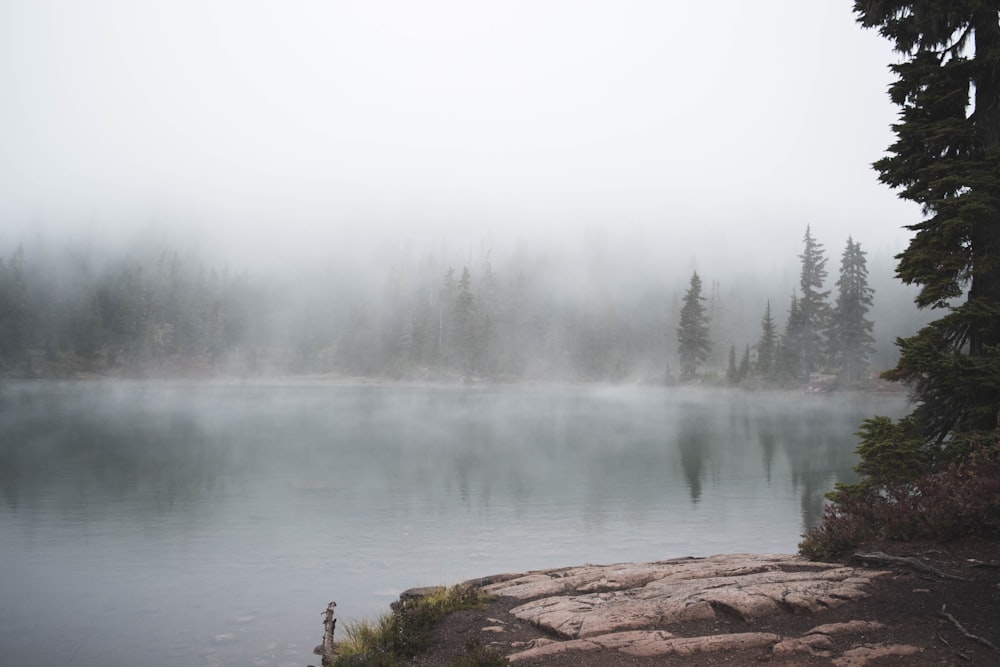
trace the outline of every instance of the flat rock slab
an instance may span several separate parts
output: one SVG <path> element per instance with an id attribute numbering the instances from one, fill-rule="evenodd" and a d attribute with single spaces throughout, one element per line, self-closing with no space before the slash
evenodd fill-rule
<path id="1" fill-rule="evenodd" d="M 878 623 L 863 621 L 817 626 L 797 638 L 753 631 L 753 621 L 780 614 L 807 614 L 850 603 L 867 595 L 866 588 L 886 571 L 807 561 L 797 556 L 739 554 L 638 564 L 592 565 L 503 576 L 483 587 L 492 594 L 525 600 L 509 613 L 543 630 L 552 639 L 536 641 L 507 656 L 512 661 L 539 659 L 568 652 L 612 649 L 628 655 L 648 657 L 768 648 L 777 658 L 798 655 L 829 656 L 832 635 L 877 633 Z M 745 631 L 692 637 L 676 636 L 671 629 L 679 623 L 714 619 L 737 620 Z M 873 647 L 869 645 L 843 656 L 847 665 L 863 664 L 872 655 L 902 655 L 914 647 Z"/>

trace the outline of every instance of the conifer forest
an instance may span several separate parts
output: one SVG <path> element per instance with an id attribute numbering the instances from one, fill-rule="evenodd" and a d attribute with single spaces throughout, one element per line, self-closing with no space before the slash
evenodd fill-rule
<path id="1" fill-rule="evenodd" d="M 484 248 L 449 262 L 434 254 L 401 253 L 362 275 L 338 265 L 260 272 L 217 266 L 166 247 L 133 249 L 114 256 L 49 243 L 42 253 L 20 244 L 4 257 L 0 266 L 0 366 L 9 377 L 52 377 L 88 374 L 145 377 L 245 376 L 320 374 L 417 381 L 509 381 L 532 380 L 664 383 L 705 382 L 753 387 L 797 387 L 822 374 L 838 386 L 856 386 L 892 361 L 892 337 L 911 333 L 917 325 L 895 315 L 892 304 L 908 299 L 898 286 L 872 287 L 862 244 L 847 238 L 838 262 L 807 226 L 801 242 L 801 256 L 787 258 L 798 271 L 781 292 L 768 293 L 764 279 L 731 281 L 713 276 L 711 267 L 692 274 L 686 287 L 650 273 L 637 279 L 598 257 L 582 270 L 549 254 L 519 248 L 500 259 Z M 884 322 L 881 358 L 876 358 L 874 329 L 879 318 Z"/>

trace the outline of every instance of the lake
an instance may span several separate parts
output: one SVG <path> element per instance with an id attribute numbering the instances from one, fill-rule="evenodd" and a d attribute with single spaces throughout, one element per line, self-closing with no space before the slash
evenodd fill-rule
<path id="1" fill-rule="evenodd" d="M 378 615 L 407 587 L 448 583 L 503 572 L 594 563 L 653 560 L 725 552 L 793 552 L 803 531 L 819 519 L 825 493 L 836 481 L 853 479 L 855 436 L 861 419 L 874 414 L 898 416 L 907 411 L 904 396 L 808 395 L 683 388 L 559 386 L 404 386 L 282 381 L 270 383 L 59 382 L 0 382 L 0 662 L 7 667 L 70 664 L 75 667 L 256 665 L 295 666 L 320 663 L 311 653 L 322 637 L 321 612 L 335 599 L 340 622 Z"/>

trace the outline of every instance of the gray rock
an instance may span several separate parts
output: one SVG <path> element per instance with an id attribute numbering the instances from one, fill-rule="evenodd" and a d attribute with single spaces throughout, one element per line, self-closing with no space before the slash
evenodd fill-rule
<path id="1" fill-rule="evenodd" d="M 885 575 L 884 571 L 810 562 L 796 556 L 739 554 L 638 564 L 590 565 L 501 576 L 484 587 L 488 592 L 525 601 L 510 611 L 516 617 L 536 626 L 562 641 L 536 641 L 509 655 L 509 661 L 536 659 L 572 651 L 616 650 L 629 655 L 648 657 L 768 648 L 775 657 L 792 658 L 796 655 L 831 656 L 831 635 L 851 634 L 870 635 L 882 628 L 877 622 L 859 621 L 816 626 L 800 637 L 787 637 L 765 632 L 744 632 L 681 638 L 670 632 L 671 625 L 685 621 L 708 620 L 729 616 L 751 624 L 755 620 L 782 613 L 812 613 L 864 597 L 872 580 Z M 880 653 L 868 645 L 855 653 L 845 652 L 841 657 L 846 665 L 862 664 L 873 655 L 906 655 L 913 647 L 879 647 Z"/>

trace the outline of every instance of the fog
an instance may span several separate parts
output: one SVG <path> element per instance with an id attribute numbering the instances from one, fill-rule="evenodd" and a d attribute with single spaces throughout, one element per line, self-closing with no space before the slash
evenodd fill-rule
<path id="1" fill-rule="evenodd" d="M 726 384 L 728 351 L 755 353 L 768 303 L 780 333 L 798 290 L 806 228 L 824 248 L 831 303 L 847 238 L 861 243 L 874 296 L 870 376 L 895 364 L 894 338 L 911 334 L 927 320 L 892 273 L 920 212 L 879 184 L 870 166 L 892 141 L 887 44 L 853 24 L 849 3 L 667 3 L 648 0 L 554 2 L 165 0 L 0 0 L 0 535 L 0 642 L 8 664 L 198 664 L 303 664 L 319 636 L 318 612 L 334 597 L 348 621 L 383 611 L 402 589 L 512 570 L 736 551 L 793 551 L 802 531 L 815 525 L 832 484 L 853 479 L 855 429 L 873 410 L 899 417 L 906 405 L 902 393 L 814 392 L 806 381 L 676 386 L 680 305 L 694 271 L 702 278 L 713 349 L 694 384 Z"/>
<path id="2" fill-rule="evenodd" d="M 77 286 L 106 271 L 143 271 L 147 280 L 163 257 L 179 256 L 193 282 L 201 269 L 270 285 L 282 307 L 268 306 L 268 337 L 288 348 L 306 312 L 329 312 L 331 333 L 359 303 L 383 296 L 392 280 L 424 293 L 450 269 L 469 267 L 474 283 L 483 279 L 486 259 L 508 285 L 524 274 L 539 298 L 573 310 L 585 301 L 602 319 L 647 310 L 669 347 L 677 302 L 693 270 L 725 300 L 731 322 L 717 328 L 716 353 L 751 343 L 768 299 L 780 325 L 798 281 L 797 257 L 807 225 L 826 247 L 832 288 L 840 252 L 850 235 L 869 253 L 870 282 L 876 289 L 876 369 L 892 365 L 894 337 L 912 333 L 923 320 L 908 308 L 912 293 L 892 283 L 893 256 L 903 249 L 919 212 L 879 184 L 869 164 L 885 153 L 894 112 L 885 93 L 894 56 L 879 37 L 856 26 L 848 6 L 777 1 L 750 8 L 736 1 L 682 8 L 655 2 L 371 2 L 95 2 L 0 0 L 0 227 L 0 256 L 6 261 L 22 245 L 28 265 L 53 283 Z M 672 353 L 665 348 L 648 361 L 662 375 Z"/>
<path id="3" fill-rule="evenodd" d="M 0 4 L 0 146 L 0 227 L 9 246 L 37 231 L 104 247 L 130 241 L 134 234 L 167 233 L 174 244 L 193 244 L 232 267 L 264 264 L 285 269 L 303 262 L 370 258 L 384 243 L 447 244 L 460 253 L 479 243 L 563 246 L 590 232 L 623 242 L 637 237 L 655 260 L 683 265 L 771 267 L 773 242 L 785 242 L 777 256 L 788 256 L 808 223 L 839 244 L 852 233 L 873 252 L 898 253 L 918 212 L 878 184 L 869 166 L 888 146 L 893 112 L 885 93 L 892 54 L 879 37 L 854 25 L 848 4 L 781 1 L 752 7 L 733 1 L 683 8 L 655 1 L 466 3 L 455 0 L 335 2 L 79 2 L 3 0 Z"/>

